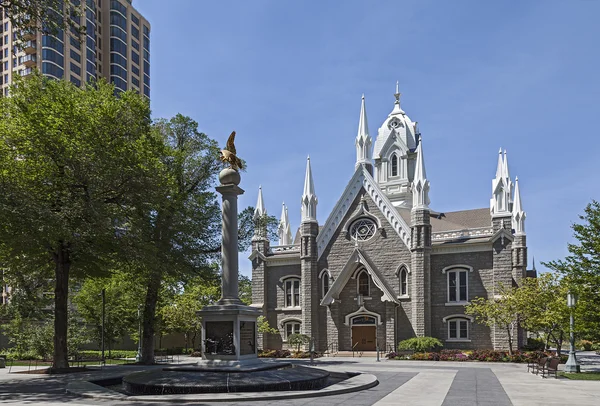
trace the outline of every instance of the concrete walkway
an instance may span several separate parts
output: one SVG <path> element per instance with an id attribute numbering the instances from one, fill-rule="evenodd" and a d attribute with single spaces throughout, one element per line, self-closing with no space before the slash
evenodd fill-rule
<path id="1" fill-rule="evenodd" d="M 275 406 L 298 405 L 325 406 L 378 405 L 382 406 L 401 405 L 420 405 L 443 406 L 495 405 L 499 406 L 562 405 L 569 404 L 585 406 L 600 405 L 600 381 L 574 381 L 566 379 L 542 378 L 527 372 L 527 365 L 478 362 L 389 361 L 376 362 L 374 358 L 336 358 L 320 358 L 315 361 L 315 366 L 334 371 L 358 371 L 376 375 L 379 381 L 379 386 L 361 392 L 314 398 L 245 402 L 193 403 L 214 406 L 249 404 L 253 406 L 271 405 Z M 65 393 L 66 384 L 75 380 L 85 380 L 150 368 L 133 366 L 112 366 L 89 373 L 79 373 L 57 376 L 8 373 L 8 368 L 0 370 L 0 404 L 55 405 L 68 403 L 72 405 L 148 405 L 167 404 L 164 402 L 139 402 L 100 400 L 76 397 Z M 600 370 L 600 357 L 592 353 L 579 353 L 583 370 Z M 293 360 L 294 363 L 306 365 L 309 360 Z M 13 367 L 13 371 L 26 369 L 28 367 Z M 190 362 L 196 359 L 181 359 Z"/>

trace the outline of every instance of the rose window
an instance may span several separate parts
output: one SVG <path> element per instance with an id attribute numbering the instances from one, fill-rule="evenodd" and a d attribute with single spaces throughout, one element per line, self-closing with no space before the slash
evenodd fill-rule
<path id="1" fill-rule="evenodd" d="M 370 219 L 363 218 L 356 221 L 351 225 L 350 230 L 350 234 L 352 238 L 358 241 L 364 241 L 369 239 L 374 236 L 377 229 L 376 224 Z"/>

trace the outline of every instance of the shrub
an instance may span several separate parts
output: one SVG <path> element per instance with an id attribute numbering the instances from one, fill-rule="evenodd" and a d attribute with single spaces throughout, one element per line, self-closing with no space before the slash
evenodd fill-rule
<path id="1" fill-rule="evenodd" d="M 203 354 L 199 351 L 195 351 L 190 354 L 191 357 L 201 357 L 202 355 Z"/>
<path id="2" fill-rule="evenodd" d="M 578 340 L 576 344 L 576 348 L 581 349 L 579 350 L 591 351 L 594 344 L 594 343 L 588 340 Z"/>
<path id="3" fill-rule="evenodd" d="M 528 351 L 543 351 L 545 348 L 545 343 L 543 339 L 539 338 L 527 338 L 527 343 L 523 348 Z"/>
<path id="4" fill-rule="evenodd" d="M 412 350 L 418 353 L 428 352 L 442 347 L 443 345 L 440 340 L 432 337 L 415 337 L 405 340 L 401 341 L 398 346 L 398 350 Z"/>
<path id="5" fill-rule="evenodd" d="M 288 350 L 271 350 L 267 349 L 265 350 L 259 351 L 258 356 L 260 358 L 287 358 L 291 356 L 291 352 Z"/>
<path id="6" fill-rule="evenodd" d="M 290 346 L 294 346 L 297 348 L 296 351 L 300 351 L 300 347 L 309 343 L 310 341 L 310 337 L 304 334 L 293 334 L 288 337 L 288 343 Z"/>

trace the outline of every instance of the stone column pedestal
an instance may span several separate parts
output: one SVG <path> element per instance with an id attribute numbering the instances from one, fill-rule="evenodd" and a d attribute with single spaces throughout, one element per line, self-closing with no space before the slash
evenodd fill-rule
<path id="1" fill-rule="evenodd" d="M 239 298 L 238 279 L 238 219 L 237 198 L 245 192 L 238 186 L 241 180 L 239 172 L 231 168 L 226 168 L 218 175 L 221 183 L 216 189 L 222 196 L 222 298 L 214 305 L 206 306 L 196 313 L 202 318 L 202 356 L 204 365 L 227 366 L 237 366 L 249 363 L 258 362 L 257 353 L 257 318 L 261 314 L 260 309 L 244 305 Z"/>

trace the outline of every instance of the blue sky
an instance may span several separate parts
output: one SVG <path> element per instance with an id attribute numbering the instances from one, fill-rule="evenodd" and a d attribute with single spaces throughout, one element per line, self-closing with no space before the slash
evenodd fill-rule
<path id="1" fill-rule="evenodd" d="M 370 133 L 373 137 L 393 107 L 395 80 L 400 81 L 402 107 L 413 121 L 418 121 L 422 136 L 432 209 L 442 212 L 488 207 L 499 147 L 507 150 L 511 177 L 518 176 L 525 211 L 530 264 L 534 255 L 538 270 L 544 270 L 540 263 L 567 255 L 566 244 L 573 239 L 570 227 L 592 199 L 600 200 L 600 143 L 597 124 L 600 113 L 600 52 L 598 47 L 600 2 L 591 0 L 458 1 L 260 1 L 136 0 L 133 5 L 151 22 L 151 101 L 154 117 L 170 117 L 180 112 L 198 121 L 200 129 L 223 145 L 232 129 L 237 131 L 238 154 L 248 162 L 248 170 L 242 176 L 240 207 L 255 205 L 258 187 L 262 185 L 268 213 L 280 216 L 282 200 L 288 204 L 292 230 L 298 228 L 306 157 L 310 154 L 318 199 L 318 220 L 323 224 L 353 173 L 361 94 L 365 94 Z M 240 271 L 248 276 L 251 263 L 241 256 Z"/>

